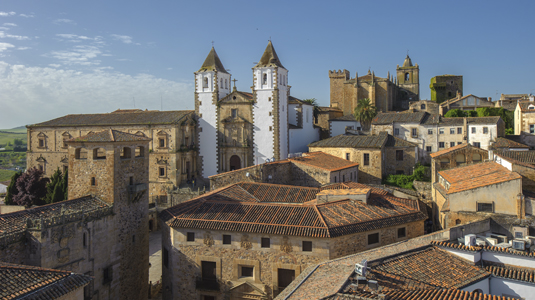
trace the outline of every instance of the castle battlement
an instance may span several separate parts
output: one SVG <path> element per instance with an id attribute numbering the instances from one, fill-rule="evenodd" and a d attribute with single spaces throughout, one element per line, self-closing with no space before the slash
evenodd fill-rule
<path id="1" fill-rule="evenodd" d="M 344 70 L 340 71 L 342 70 L 335 71 L 337 70 L 329 70 L 329 78 L 345 78 L 345 80 L 349 80 L 350 78 L 350 73 L 348 70 L 344 69 Z"/>

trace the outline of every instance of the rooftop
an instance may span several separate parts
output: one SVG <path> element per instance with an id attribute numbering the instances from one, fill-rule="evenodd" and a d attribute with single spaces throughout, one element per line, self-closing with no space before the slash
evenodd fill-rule
<path id="1" fill-rule="evenodd" d="M 535 150 L 521 151 L 505 150 L 501 149 L 503 150 L 496 150 L 494 153 L 501 156 L 505 158 L 509 158 L 526 164 L 535 165 Z"/>
<path id="2" fill-rule="evenodd" d="M 328 120 L 330 121 L 351 121 L 358 122 L 355 117 L 355 116 L 350 114 L 348 115 L 347 115 L 333 119 Z"/>
<path id="3" fill-rule="evenodd" d="M 478 149 L 478 150 L 487 152 L 488 151 L 475 147 L 468 143 L 462 143 L 464 144 L 456 145 L 456 146 L 444 149 L 430 154 L 431 157 L 433 158 L 448 154 L 455 152 L 459 150 L 467 148 L 470 149 Z"/>
<path id="4" fill-rule="evenodd" d="M 476 98 L 489 102 L 486 98 L 479 97 L 472 94 L 468 94 L 468 95 L 460 97 L 455 97 L 447 100 L 439 104 L 441 105 L 439 106 L 446 107 L 451 104 L 461 100 L 465 99 L 469 97 L 473 97 Z M 491 101 L 490 103 L 492 103 Z"/>
<path id="5" fill-rule="evenodd" d="M 422 119 L 426 116 L 427 112 L 380 112 L 372 121 L 372 125 L 382 125 L 393 124 L 394 122 L 405 123 L 421 123 Z"/>
<path id="6" fill-rule="evenodd" d="M 145 141 L 151 141 L 151 139 L 146 137 L 128 133 L 123 132 L 111 129 L 108 129 L 103 131 L 95 133 L 91 133 L 86 135 L 70 139 L 66 142 L 122 142 Z"/>
<path id="7" fill-rule="evenodd" d="M 300 157 L 288 158 L 291 162 L 304 164 L 323 169 L 331 171 L 331 172 L 348 168 L 357 167 L 359 163 L 355 163 L 323 152 L 315 152 L 305 153 Z"/>
<path id="8" fill-rule="evenodd" d="M 382 148 L 386 143 L 389 135 L 385 132 L 381 132 L 376 135 L 340 135 L 326 139 L 315 142 L 308 145 L 310 147 L 340 147 L 363 148 Z"/>
<path id="9" fill-rule="evenodd" d="M 319 204 L 314 201 L 321 189 L 315 188 L 258 183 L 246 183 L 242 182 L 217 190 L 194 199 L 177 205 L 162 212 L 161 217 L 169 226 L 176 228 L 189 228 L 259 233 L 327 238 L 404 224 L 427 219 L 418 201 L 400 198 L 385 193 L 377 194 L 373 188 L 366 204 L 352 200 L 341 200 Z M 352 188 L 365 188 L 365 185 L 358 184 Z"/>
<path id="10" fill-rule="evenodd" d="M 274 48 L 271 41 L 270 40 L 260 60 L 256 66 L 255 67 L 255 68 L 262 67 L 273 67 L 277 66 L 278 67 L 284 68 L 280 61 Z"/>
<path id="11" fill-rule="evenodd" d="M 526 101 L 520 101 L 518 102 L 518 106 L 519 106 L 521 111 L 524 112 L 535 112 L 535 102 L 529 101 L 530 100 Z"/>
<path id="12" fill-rule="evenodd" d="M 495 148 L 504 148 L 502 149 L 518 148 L 529 149 L 529 146 L 513 140 L 509 138 L 497 137 L 495 142 L 493 146 Z"/>
<path id="13" fill-rule="evenodd" d="M 193 119 L 194 111 L 190 110 L 178 111 L 139 111 L 135 111 L 117 112 L 98 114 L 78 114 L 68 115 L 44 122 L 27 126 L 30 127 L 40 127 L 59 126 L 63 127 L 80 126 L 98 126 L 121 125 L 175 124 L 180 124 L 186 120 Z"/>
<path id="14" fill-rule="evenodd" d="M 212 47 L 202 66 L 201 67 L 198 72 L 211 71 L 216 71 L 228 74 L 221 62 L 214 48 L 215 47 Z"/>
<path id="15" fill-rule="evenodd" d="M 495 162 L 484 162 L 437 172 L 438 174 L 444 178 L 450 185 L 445 193 L 450 194 L 491 185 L 512 180 L 521 179 L 521 177 L 518 173 L 509 171 L 508 169 Z"/>
<path id="16" fill-rule="evenodd" d="M 490 116 L 486 117 L 466 117 L 468 125 L 493 125 L 498 123 L 501 118 L 498 116 Z M 463 126 L 464 124 L 464 119 L 466 118 L 460 117 L 448 117 L 450 118 L 441 117 L 440 120 L 439 127 L 440 125 L 447 126 Z"/>
<path id="17" fill-rule="evenodd" d="M 48 269 L 38 267 L 12 264 L 0 262 L 0 282 L 2 282 L 2 286 L 0 289 L 0 299 L 57 299 L 89 284 L 94 279 L 86 275 L 72 273 L 71 271 Z"/>

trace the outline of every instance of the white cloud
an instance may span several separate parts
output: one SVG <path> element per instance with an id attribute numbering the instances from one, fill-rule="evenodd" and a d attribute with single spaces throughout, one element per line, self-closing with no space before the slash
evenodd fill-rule
<path id="1" fill-rule="evenodd" d="M 73 49 L 65 51 L 55 51 L 50 54 L 53 57 L 59 60 L 66 65 L 100 65 L 100 60 L 95 60 L 102 52 L 98 47 L 89 45 L 81 45 L 79 46 L 75 46 Z"/>
<path id="2" fill-rule="evenodd" d="M 12 16 L 16 14 L 15 12 L 6 12 L 0 11 L 0 16 Z"/>
<path id="3" fill-rule="evenodd" d="M 25 36 L 15 35 L 7 34 L 3 31 L 0 31 L 0 38 L 12 38 L 18 40 L 28 40 L 31 39 L 27 36 Z"/>
<path id="4" fill-rule="evenodd" d="M 66 19 L 57 19 L 52 22 L 57 25 L 64 24 L 69 24 L 76 25 L 76 22 L 72 21 L 74 20 Z"/>
<path id="5" fill-rule="evenodd" d="M 133 108 L 132 97 L 136 98 L 136 107 L 146 109 L 160 109 L 160 95 L 163 95 L 163 109 L 168 110 L 181 110 L 193 108 L 193 82 L 183 83 L 157 78 L 151 75 L 143 74 L 132 76 L 116 72 L 101 70 L 94 72 L 82 72 L 65 69 L 30 67 L 19 65 L 13 65 L 0 61 L 0 101 L 3 105 L 0 111 L 0 128 L 11 128 L 23 125 L 41 122 L 68 114 L 97 113 L 110 112 L 120 108 Z"/>
<path id="6" fill-rule="evenodd" d="M 10 48 L 16 47 L 14 45 L 7 43 L 1 43 L 0 41 L 0 52 L 2 52 Z"/>
<path id="7" fill-rule="evenodd" d="M 32 49 L 32 47 L 18 47 L 17 50 L 27 50 Z"/>
<path id="8" fill-rule="evenodd" d="M 15 27 L 18 25 L 14 23 L 4 23 L 3 26 L 8 26 Z"/>
<path id="9" fill-rule="evenodd" d="M 58 68 L 62 66 L 59 64 L 49 64 L 48 66 L 56 68 Z"/>
<path id="10" fill-rule="evenodd" d="M 111 36 L 116 40 L 118 40 L 126 44 L 131 44 L 132 42 L 132 37 L 124 35 L 122 35 L 112 34 Z"/>
<path id="11" fill-rule="evenodd" d="M 20 14 L 19 16 L 27 18 L 33 18 L 34 16 L 34 15 Z"/>

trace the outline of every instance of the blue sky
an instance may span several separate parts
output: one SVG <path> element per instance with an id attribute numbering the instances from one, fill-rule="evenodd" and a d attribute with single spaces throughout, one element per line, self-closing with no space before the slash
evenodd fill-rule
<path id="1" fill-rule="evenodd" d="M 501 93 L 534 93 L 534 27 L 531 13 L 535 7 L 535 1 L 220 1 L 121 1 L 44 1 L 4 0 L 0 5 L 0 128 L 9 128 L 44 121 L 67 114 L 110 112 L 119 108 L 136 108 L 170 110 L 193 109 L 193 73 L 200 68 L 214 40 L 215 48 L 224 65 L 237 81 L 238 90 L 250 91 L 253 63 L 259 60 L 270 37 L 284 66 L 288 69 L 292 95 L 299 98 L 317 98 L 322 106 L 329 103 L 328 69 L 348 69 L 353 77 L 356 71 L 363 75 L 371 68 L 377 76 L 386 77 L 388 71 L 395 75 L 396 64 L 402 64 L 407 52 L 420 67 L 421 98 L 429 99 L 429 78 L 443 74 L 464 75 L 464 93 L 497 99 Z"/>

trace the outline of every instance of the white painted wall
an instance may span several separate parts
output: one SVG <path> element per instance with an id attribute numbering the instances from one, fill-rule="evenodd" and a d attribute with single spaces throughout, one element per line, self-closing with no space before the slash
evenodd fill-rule
<path id="1" fill-rule="evenodd" d="M 273 68 L 257 68 L 253 71 L 255 76 L 254 81 L 254 87 L 256 91 L 257 99 L 256 103 L 253 106 L 253 121 L 254 125 L 253 130 L 253 135 L 254 141 L 253 146 L 254 164 L 260 164 L 265 163 L 266 159 L 274 158 L 273 145 L 274 130 L 273 132 L 274 123 L 273 116 L 269 116 L 269 112 L 273 111 L 273 99 L 269 100 L 273 94 L 273 81 L 271 75 L 273 71 Z M 263 84 L 263 75 L 266 74 L 268 78 L 267 84 Z M 271 125 L 272 131 L 268 130 Z"/>
<path id="2" fill-rule="evenodd" d="M 280 159 L 283 160 L 288 157 L 289 147 L 289 141 L 288 118 L 288 86 L 286 81 L 282 82 L 282 78 L 286 78 L 287 81 L 288 72 L 286 69 L 278 67 L 278 78 L 276 86 L 279 90 L 279 118 L 280 124 L 279 128 L 280 140 Z"/>
<path id="3" fill-rule="evenodd" d="M 491 277 L 490 282 L 490 294 L 498 296 L 512 296 L 516 298 L 528 299 L 532 299 L 535 294 L 535 284 L 521 281 L 513 280 L 497 277 Z"/>
<path id="4" fill-rule="evenodd" d="M 527 257 L 522 256 L 496 252 L 484 251 L 482 256 L 483 260 L 516 266 L 524 268 L 535 268 L 535 259 Z"/>
<path id="5" fill-rule="evenodd" d="M 472 125 L 468 124 L 468 142 L 472 145 L 474 145 L 474 142 L 479 142 L 482 149 L 489 150 L 490 142 L 495 140 L 497 136 L 497 124 L 481 125 Z M 488 127 L 488 133 L 486 134 L 483 133 L 483 127 Z M 476 133 L 472 133 L 472 128 L 476 128 Z"/>
<path id="6" fill-rule="evenodd" d="M 499 164 L 506 168 L 510 171 L 512 171 L 512 163 L 494 154 L 493 156 L 493 160 Z"/>
<path id="7" fill-rule="evenodd" d="M 308 152 L 308 144 L 319 140 L 320 133 L 319 128 L 314 128 L 313 117 L 313 106 L 309 105 L 302 105 L 303 115 L 303 127 L 300 129 L 289 129 L 289 149 L 290 153 Z"/>
<path id="8" fill-rule="evenodd" d="M 361 126 L 360 122 L 356 121 L 330 121 L 330 129 L 331 137 L 333 137 L 341 134 L 345 134 L 345 130 L 346 126 L 353 126 L 353 130 L 357 130 L 362 127 Z"/>
<path id="9" fill-rule="evenodd" d="M 489 286 L 490 282 L 489 278 L 484 278 L 486 279 L 477 282 L 462 289 L 464 291 L 472 292 L 478 289 L 480 289 L 483 293 L 488 294 L 489 294 Z"/>
<path id="10" fill-rule="evenodd" d="M 288 107 L 288 123 L 294 125 L 294 126 L 298 126 L 297 121 L 297 117 L 299 113 L 298 109 L 300 105 L 296 104 L 289 104 Z"/>
<path id="11" fill-rule="evenodd" d="M 481 257 L 481 252 L 474 252 L 462 251 L 454 249 L 447 247 L 441 247 L 441 249 L 460 257 L 474 263 L 480 261 Z"/>
<path id="12" fill-rule="evenodd" d="M 216 106 L 212 102 L 212 97 L 214 90 L 214 84 L 213 79 L 215 75 L 215 72 L 200 72 L 195 74 L 197 84 L 196 91 L 198 94 L 198 100 L 202 102 L 199 106 L 199 155 L 202 162 L 202 176 L 205 178 L 217 174 L 218 169 L 217 160 L 217 141 L 216 124 Z M 204 78 L 208 78 L 208 87 L 204 87 Z"/>

